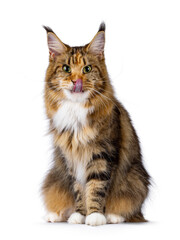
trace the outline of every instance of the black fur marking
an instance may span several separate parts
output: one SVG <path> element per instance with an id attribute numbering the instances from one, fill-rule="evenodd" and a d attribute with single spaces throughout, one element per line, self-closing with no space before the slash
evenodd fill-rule
<path id="1" fill-rule="evenodd" d="M 100 68 L 97 66 L 93 66 L 96 68 L 97 68 L 98 71 L 101 79 L 104 80 L 104 77 L 102 73 L 101 72 Z M 103 82 L 104 82 L 104 81 L 103 80 Z"/>
<path id="2" fill-rule="evenodd" d="M 100 210 L 98 209 L 100 208 L 95 207 L 91 207 L 88 209 L 92 210 L 96 210 L 92 212 L 98 211 L 97 212 Z"/>
<path id="3" fill-rule="evenodd" d="M 83 58 L 84 65 L 86 65 L 86 61 L 84 57 Z"/>
<path id="4" fill-rule="evenodd" d="M 114 147 L 114 150 L 110 155 L 111 162 L 108 162 L 112 164 L 112 166 L 116 166 L 118 164 L 119 158 L 120 146 L 121 148 L 120 144 L 120 140 L 121 138 L 120 134 L 121 130 L 120 121 L 120 112 L 117 106 L 115 106 L 114 111 L 115 112 L 114 119 L 112 119 L 112 125 L 115 129 L 115 131 L 116 135 L 115 135 L 112 140 L 111 138 L 111 143 Z"/>
<path id="5" fill-rule="evenodd" d="M 97 190 L 96 195 L 101 197 L 104 198 L 106 194 L 104 194 L 106 193 L 102 191 L 98 191 Z"/>
<path id="6" fill-rule="evenodd" d="M 87 178 L 87 182 L 89 182 L 91 180 L 95 180 L 106 181 L 110 180 L 110 174 L 109 174 L 106 172 L 102 172 L 98 173 L 93 173 L 89 174 L 89 176 Z"/>
<path id="7" fill-rule="evenodd" d="M 79 190 L 78 190 L 74 192 L 74 198 L 77 199 L 77 197 L 79 194 Z"/>
<path id="8" fill-rule="evenodd" d="M 99 198 L 98 198 L 95 197 L 90 200 L 93 202 L 95 202 L 99 204 L 100 206 L 101 204 L 101 202 Z M 93 207 L 91 208 L 97 208 L 95 207 L 91 206 Z"/>
<path id="9" fill-rule="evenodd" d="M 56 84 L 51 83 L 53 82 L 49 82 L 47 83 L 49 88 L 54 91 L 58 91 L 57 90 L 58 85 Z"/>
<path id="10" fill-rule="evenodd" d="M 104 159 L 108 162 L 111 161 L 111 158 L 108 153 L 104 152 L 99 153 L 101 154 L 93 154 L 92 159 L 92 161 L 100 159 Z"/>
<path id="11" fill-rule="evenodd" d="M 50 27 L 46 26 L 43 25 L 43 27 L 46 31 L 47 33 L 51 32 L 54 33 L 54 32 Z"/>
<path id="12" fill-rule="evenodd" d="M 91 214 L 94 213 L 99 213 L 99 208 L 96 212 L 96 210 L 91 212 Z M 91 209 L 96 209 L 94 208 L 93 208 Z"/>
<path id="13" fill-rule="evenodd" d="M 84 215 L 84 211 L 80 208 L 77 208 L 76 211 L 77 212 L 82 213 L 80 214 Z"/>
<path id="14" fill-rule="evenodd" d="M 103 211 L 104 214 L 106 210 L 106 209 L 104 206 Z"/>
<path id="15" fill-rule="evenodd" d="M 74 55 L 70 58 L 72 59 L 72 63 L 74 64 Z"/>
<path id="16" fill-rule="evenodd" d="M 63 128 L 60 133 L 61 135 L 67 131 L 66 128 Z"/>
<path id="17" fill-rule="evenodd" d="M 54 71 L 55 74 L 57 71 L 60 67 L 61 66 L 57 66 Z"/>
<path id="18" fill-rule="evenodd" d="M 80 194 L 78 198 L 76 198 L 76 202 L 82 201 L 82 196 L 81 198 Z"/>
<path id="19" fill-rule="evenodd" d="M 103 152 L 99 153 L 101 154 L 94 154 L 93 152 L 92 159 L 88 164 L 87 167 L 87 171 L 90 167 L 91 169 L 92 163 L 92 162 L 100 159 L 104 159 L 106 158 L 103 158 Z M 106 154 L 106 153 L 105 152 L 105 154 Z M 107 160 L 108 159 L 106 159 L 106 160 Z"/>
<path id="20" fill-rule="evenodd" d="M 99 27 L 99 28 L 98 32 L 103 31 L 105 31 L 106 27 L 105 22 L 102 22 Z"/>
<path id="21" fill-rule="evenodd" d="M 102 152 L 98 154 L 93 154 L 92 159 L 87 166 L 87 170 L 91 168 L 92 164 L 92 162 L 96 161 L 97 160 L 102 159 L 106 160 L 107 164 L 108 162 L 107 166 L 107 170 L 106 175 L 110 174 L 110 173 L 112 166 L 111 166 L 114 161 L 114 157 L 112 154 L 112 157 L 110 153 L 109 155 L 107 152 Z"/>

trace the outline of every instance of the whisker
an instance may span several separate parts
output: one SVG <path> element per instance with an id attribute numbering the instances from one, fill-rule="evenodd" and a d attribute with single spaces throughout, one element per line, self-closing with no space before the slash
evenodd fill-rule
<path id="1" fill-rule="evenodd" d="M 103 100 L 109 101 L 107 100 L 110 100 L 119 110 L 119 108 L 113 100 L 103 94 L 98 91 L 94 89 L 91 89 L 94 91 L 101 95 L 101 96 L 107 98 Z"/>
<path id="2" fill-rule="evenodd" d="M 107 104 L 105 104 L 101 96 L 99 96 L 101 101 L 107 110 Z M 94 91 L 94 89 L 92 87 L 91 89 L 87 89 L 90 90 Z M 95 94 L 94 95 L 95 97 Z"/>
<path id="3" fill-rule="evenodd" d="M 95 95 L 95 93 L 90 91 L 89 91 L 91 96 L 94 97 Z M 104 102 L 103 102 L 101 97 L 99 95 L 100 99 L 101 103 L 102 102 L 105 107 L 106 107 L 106 106 Z M 100 109 L 101 108 L 98 108 L 98 112 Z M 106 109 L 107 109 L 108 108 L 106 108 Z"/>
<path id="4" fill-rule="evenodd" d="M 110 91 L 108 91 L 101 87 L 97 87 L 99 88 L 105 92 L 112 94 L 112 92 Z M 87 84 L 87 85 L 84 86 L 86 87 L 92 87 L 92 86 Z M 112 91 L 113 91 L 113 90 L 112 89 Z"/>

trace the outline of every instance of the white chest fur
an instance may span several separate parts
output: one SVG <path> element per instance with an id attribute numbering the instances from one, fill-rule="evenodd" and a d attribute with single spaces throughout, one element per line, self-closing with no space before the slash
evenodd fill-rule
<path id="1" fill-rule="evenodd" d="M 69 101 L 63 101 L 61 105 L 56 113 L 53 118 L 53 121 L 56 128 L 60 131 L 64 130 L 62 129 L 70 130 L 76 132 L 81 128 L 81 127 L 86 125 L 87 118 L 87 114 L 89 110 L 82 105 L 82 103 Z"/>
<path id="2" fill-rule="evenodd" d="M 54 126 L 58 129 L 59 133 L 60 132 L 65 129 L 66 130 L 73 131 L 74 133 L 74 138 L 76 143 L 73 142 L 72 148 L 71 151 L 66 151 L 66 147 L 64 148 L 61 146 L 68 161 L 69 166 L 73 169 L 76 180 L 83 185 L 85 184 L 85 174 L 86 162 L 89 158 L 89 152 L 85 151 L 83 152 L 79 152 L 77 151 L 77 147 L 80 143 L 85 145 L 90 137 L 90 136 L 87 135 L 87 132 L 83 133 L 82 128 L 83 127 L 87 124 L 87 114 L 92 112 L 95 108 L 85 108 L 82 103 L 78 102 L 74 102 L 66 100 L 67 101 L 62 102 L 58 110 L 54 116 L 53 119 Z"/>
<path id="3" fill-rule="evenodd" d="M 85 166 L 83 162 L 78 162 L 76 166 L 75 173 L 76 179 L 80 184 L 84 186 L 85 184 Z"/>

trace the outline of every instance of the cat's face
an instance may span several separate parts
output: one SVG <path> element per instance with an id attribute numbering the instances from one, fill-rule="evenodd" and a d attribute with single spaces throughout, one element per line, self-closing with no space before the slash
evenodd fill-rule
<path id="1" fill-rule="evenodd" d="M 49 91 L 53 91 L 60 99 L 68 99 L 75 102 L 83 102 L 94 97 L 96 95 L 102 93 L 106 86 L 106 77 L 107 73 L 105 64 L 104 59 L 104 53 L 105 33 L 101 26 L 101 30 L 98 32 L 90 43 L 82 47 L 70 47 L 61 42 L 61 41 L 55 34 L 53 31 L 47 28 L 48 44 L 50 56 L 50 63 L 47 72 L 46 80 L 47 84 L 46 86 Z"/>

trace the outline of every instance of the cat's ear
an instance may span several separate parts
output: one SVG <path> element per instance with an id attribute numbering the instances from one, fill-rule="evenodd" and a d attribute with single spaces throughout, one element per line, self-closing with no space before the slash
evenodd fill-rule
<path id="1" fill-rule="evenodd" d="M 105 38 L 105 24 L 104 22 L 100 24 L 99 30 L 91 42 L 87 45 L 86 50 L 91 53 L 101 57 L 104 55 Z"/>
<path id="2" fill-rule="evenodd" d="M 51 58 L 55 58 L 54 57 L 63 53 L 66 51 L 67 51 L 67 47 L 57 36 L 53 31 L 51 28 L 44 26 L 43 26 L 45 29 L 47 33 L 47 39 L 48 45 L 50 56 Z"/>

